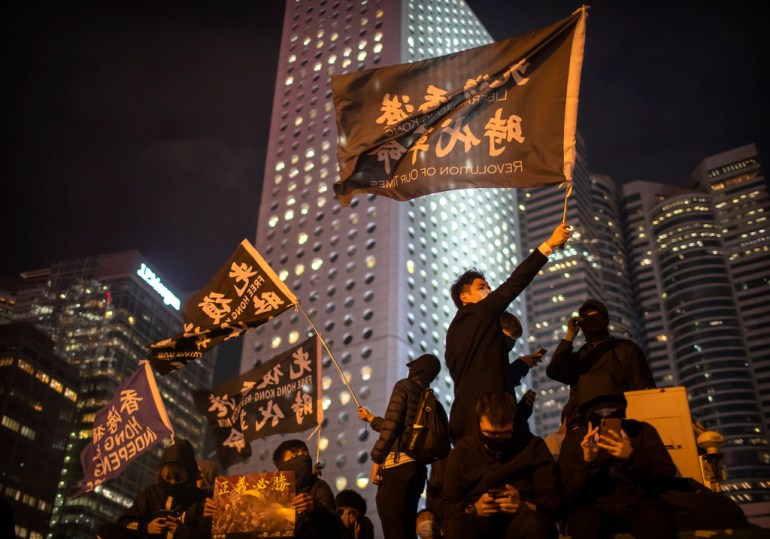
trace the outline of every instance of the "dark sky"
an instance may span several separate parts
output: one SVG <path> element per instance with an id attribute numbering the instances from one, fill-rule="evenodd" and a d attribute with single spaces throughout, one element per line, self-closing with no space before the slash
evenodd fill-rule
<path id="1" fill-rule="evenodd" d="M 56 259 L 131 249 L 139 250 L 178 291 L 199 289 L 216 271 L 242 238 L 254 239 L 284 4 L 280 1 L 188 1 L 132 2 L 10 2 L 1 21 L 6 95 L 5 122 L 9 138 L 2 154 L 1 275 L 47 266 Z M 684 179 L 706 156 L 754 141 L 768 160 L 768 57 L 762 18 L 749 2 L 622 2 L 603 0 L 590 5 L 578 127 L 587 142 L 590 169 L 624 181 L 636 179 L 675 183 Z M 569 15 L 580 3 L 557 0 L 490 0 L 468 2 L 497 40 L 539 28 Z"/>

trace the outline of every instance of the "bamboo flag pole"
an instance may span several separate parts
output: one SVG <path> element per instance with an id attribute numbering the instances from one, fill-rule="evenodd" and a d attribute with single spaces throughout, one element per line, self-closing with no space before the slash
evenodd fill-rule
<path id="1" fill-rule="evenodd" d="M 568 206 L 568 200 L 572 193 L 573 186 L 571 181 L 561 184 L 566 185 L 565 194 L 562 223 L 566 223 L 567 212 Z"/>
<path id="2" fill-rule="evenodd" d="M 297 306 L 320 339 L 329 356 L 339 372 L 344 383 L 350 392 L 356 404 L 357 408 L 361 407 L 356 395 L 337 361 L 334 357 L 323 338 L 316 328 L 313 323 L 299 303 L 297 303 Z"/>

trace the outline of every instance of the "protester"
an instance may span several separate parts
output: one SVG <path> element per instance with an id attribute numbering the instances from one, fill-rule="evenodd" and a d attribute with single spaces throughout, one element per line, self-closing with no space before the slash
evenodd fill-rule
<path id="1" fill-rule="evenodd" d="M 555 519 L 560 503 L 556 465 L 543 440 L 531 434 L 526 422 L 517 415 L 517 405 L 513 396 L 504 390 L 483 394 L 476 407 L 475 435 L 466 437 L 459 441 L 449 456 L 444 479 L 445 523 L 443 530 L 446 538 L 459 539 L 504 536 L 511 539 L 544 539 L 556 537 L 557 531 Z"/>
<path id="2" fill-rule="evenodd" d="M 624 395 L 613 385 L 595 386 L 582 392 L 578 411 L 587 418 L 587 423 L 576 428 L 580 436 L 567 436 L 563 442 L 559 463 L 567 506 L 566 534 L 575 539 L 609 539 L 614 533 L 629 532 L 638 539 L 664 539 L 677 537 L 673 519 L 658 498 L 672 483 L 676 475 L 676 467 L 659 435 L 651 424 L 625 418 L 626 402 Z M 622 418 L 619 432 L 607 430 L 600 434 L 601 421 L 608 418 Z"/>
<path id="3" fill-rule="evenodd" d="M 353 490 L 347 489 L 339 492 L 335 498 L 335 502 L 338 514 L 354 539 L 374 539 L 374 529 L 373 524 L 370 519 L 366 516 L 367 506 L 366 500 L 357 492 Z"/>
<path id="4" fill-rule="evenodd" d="M 440 529 L 440 525 L 438 517 L 431 509 L 425 509 L 417 513 L 416 520 L 416 532 L 419 539 L 440 539 L 442 536 Z"/>
<path id="5" fill-rule="evenodd" d="M 484 275 L 476 270 L 470 270 L 459 276 L 451 288 L 451 296 L 458 310 L 447 331 L 445 360 L 454 384 L 454 400 L 450 413 L 450 428 L 454 441 L 473 434 L 475 421 L 474 408 L 480 396 L 490 391 L 504 390 L 513 393 L 515 385 L 509 371 L 508 348 L 505 335 L 501 330 L 501 316 L 508 306 L 526 287 L 545 264 L 553 249 L 565 243 L 569 237 L 569 225 L 559 224 L 549 238 L 520 263 L 510 276 L 500 287 L 491 291 Z"/>
<path id="6" fill-rule="evenodd" d="M 398 381 L 393 389 L 384 418 L 374 417 L 367 408 L 358 408 L 359 417 L 372 423 L 372 428 L 380 434 L 371 452 L 372 466 L 372 482 L 378 486 L 376 497 L 377 509 L 386 539 L 414 537 L 418 502 L 425 485 L 426 475 L 426 466 L 415 461 L 404 451 L 406 436 L 417 414 L 418 405 L 424 388 L 428 388 L 440 371 L 441 366 L 439 360 L 431 354 L 425 354 L 407 364 L 409 370 L 407 378 Z"/>
<path id="7" fill-rule="evenodd" d="M 295 539 L 313 539 L 321 537 L 332 539 L 348 539 L 352 537 L 337 513 L 334 501 L 334 496 L 329 485 L 313 473 L 313 465 L 308 448 L 304 441 L 297 439 L 292 439 L 282 442 L 273 453 L 273 461 L 277 469 L 284 472 L 293 471 L 295 478 L 295 496 L 292 503 L 296 511 Z"/>
<path id="8" fill-rule="evenodd" d="M 204 517 L 203 511 L 206 494 L 196 486 L 198 470 L 193 448 L 189 441 L 178 438 L 175 443 L 165 451 L 159 463 L 157 483 L 147 487 L 138 495 L 129 509 L 115 524 L 108 524 L 100 528 L 97 536 L 102 539 L 130 539 L 156 537 L 160 536 L 178 539 L 201 539 L 211 537 L 211 519 Z"/>
<path id="9" fill-rule="evenodd" d="M 585 419 L 578 416 L 578 404 L 581 392 L 593 391 L 592 387 L 613 387 L 621 392 L 654 388 L 655 383 L 643 352 L 636 344 L 629 340 L 611 337 L 609 333 L 609 317 L 607 307 L 598 300 L 589 299 L 579 309 L 579 316 L 568 321 L 566 334 L 555 350 L 546 371 L 547 376 L 557 381 L 570 385 L 570 395 L 564 411 L 568 431 L 579 424 L 585 425 Z M 581 329 L 587 342 L 576 352 L 573 351 L 573 341 Z"/>

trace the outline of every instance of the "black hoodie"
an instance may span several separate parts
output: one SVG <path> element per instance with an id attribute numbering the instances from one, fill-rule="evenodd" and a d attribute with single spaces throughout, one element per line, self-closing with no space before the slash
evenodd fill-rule
<path id="1" fill-rule="evenodd" d="M 131 530 L 147 535 L 147 525 L 156 518 L 161 516 L 168 505 L 179 512 L 179 517 L 183 522 L 178 526 L 174 539 L 198 539 L 209 538 L 211 533 L 211 519 L 203 517 L 202 513 L 206 494 L 195 485 L 198 469 L 192 446 L 187 440 L 178 439 L 175 444 L 168 448 L 161 458 L 158 470 L 158 482 L 144 489 L 136 498 L 133 504 L 119 520 L 117 524 Z M 187 481 L 180 485 L 170 486 L 160 479 L 160 471 L 164 464 L 179 463 L 188 473 Z"/>
<path id="2" fill-rule="evenodd" d="M 402 438 L 406 431 L 406 427 L 413 424 L 422 392 L 424 388 L 429 386 L 439 373 L 441 366 L 439 360 L 431 354 L 424 354 L 408 364 L 409 372 L 408 377 L 397 382 L 392 392 L 384 418 L 375 418 L 372 422 L 372 428 L 380 433 L 379 437 L 372 450 L 371 455 L 372 461 L 379 464 L 384 462 L 389 452 L 393 451 L 400 452 L 406 441 L 402 442 Z"/>

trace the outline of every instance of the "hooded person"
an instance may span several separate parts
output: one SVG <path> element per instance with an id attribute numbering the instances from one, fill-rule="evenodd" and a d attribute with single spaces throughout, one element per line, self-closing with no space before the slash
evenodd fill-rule
<path id="1" fill-rule="evenodd" d="M 544 441 L 531 433 L 525 420 L 518 414 L 516 401 L 510 393 L 502 391 L 484 394 L 477 403 L 475 433 L 460 440 L 448 457 L 444 479 L 444 518 L 442 528 L 446 538 L 500 537 L 526 539 L 547 539 L 556 537 L 557 531 L 555 520 L 560 504 L 556 464 Z"/>
<path id="2" fill-rule="evenodd" d="M 136 498 L 133 504 L 116 523 L 103 526 L 99 531 L 97 536 L 102 539 L 143 538 L 162 535 L 173 539 L 194 539 L 211 537 L 211 519 L 204 517 L 203 511 L 206 494 L 195 485 L 199 472 L 192 445 L 187 440 L 177 439 L 175 443 L 166 450 L 160 459 L 157 475 L 157 482 L 145 488 Z"/>
<path id="3" fill-rule="evenodd" d="M 273 461 L 278 471 L 294 473 L 295 489 L 295 496 L 292 503 L 296 511 L 295 538 L 300 539 L 322 537 L 332 539 L 348 539 L 352 537 L 347 530 L 341 519 L 337 514 L 334 501 L 334 496 L 330 486 L 315 473 L 312 460 L 305 442 L 298 439 L 288 439 L 279 444 L 273 454 Z"/>
<path id="4" fill-rule="evenodd" d="M 606 379 L 583 390 L 578 403 L 580 415 L 586 418 L 586 422 L 573 430 L 574 435 L 566 437 L 562 445 L 559 464 L 567 509 L 566 515 L 566 534 L 576 539 L 607 539 L 616 533 L 629 532 L 639 539 L 664 539 L 677 537 L 673 519 L 659 497 L 672 483 L 676 475 L 676 467 L 656 429 L 648 423 L 625 418 L 627 403 L 624 394 Z M 615 419 L 619 424 L 619 430 L 602 428 L 602 420 Z"/>
<path id="5" fill-rule="evenodd" d="M 408 431 L 415 419 L 423 389 L 430 386 L 441 370 L 440 360 L 431 354 L 424 354 L 407 364 L 408 376 L 395 383 L 384 417 L 375 417 L 367 408 L 358 408 L 359 417 L 370 423 L 379 436 L 371 452 L 372 464 L 371 481 L 378 486 L 376 497 L 377 510 L 382 524 L 385 539 L 408 537 L 414 537 L 418 502 L 425 485 L 427 471 L 426 466 L 415 461 L 405 451 Z"/>
<path id="6" fill-rule="evenodd" d="M 566 334 L 555 350 L 546 369 L 547 376 L 555 380 L 570 386 L 570 395 L 564 410 L 564 418 L 568 436 L 570 430 L 580 424 L 585 425 L 587 417 L 578 410 L 579 402 L 585 401 L 585 397 L 581 397 L 581 393 L 593 393 L 596 388 L 613 387 L 613 392 L 620 393 L 627 391 L 655 388 L 655 382 L 646 359 L 640 347 L 630 340 L 612 337 L 609 331 L 609 314 L 605 304 L 595 299 L 588 299 L 578 310 L 579 316 L 573 318 L 568 321 Z M 586 341 L 576 352 L 573 348 L 573 342 L 579 331 L 582 331 Z"/>
<path id="7" fill-rule="evenodd" d="M 356 491 L 350 489 L 346 489 L 339 492 L 335 498 L 335 502 L 338 513 L 346 526 L 351 533 L 354 539 L 374 539 L 374 529 L 373 524 L 370 519 L 366 516 L 367 508 L 366 500 Z"/>

